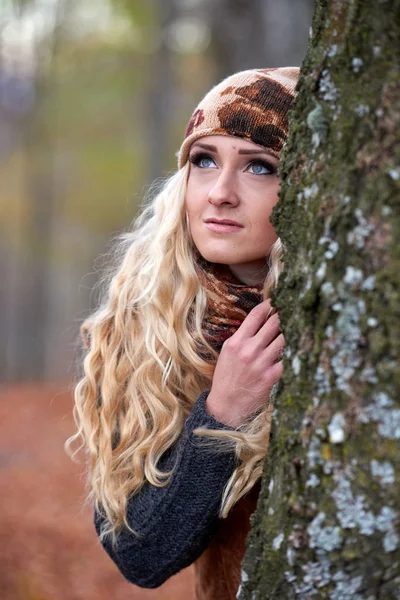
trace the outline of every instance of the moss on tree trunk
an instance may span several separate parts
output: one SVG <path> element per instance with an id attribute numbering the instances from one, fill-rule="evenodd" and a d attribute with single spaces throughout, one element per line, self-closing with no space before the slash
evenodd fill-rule
<path id="1" fill-rule="evenodd" d="M 238 598 L 245 600 L 329 598 L 333 600 L 400 599 L 400 334 L 400 2 L 395 0 L 317 0 L 308 52 L 302 68 L 297 97 L 291 117 L 291 131 L 283 158 L 281 199 L 272 217 L 285 249 L 285 270 L 274 297 L 287 343 L 283 386 L 276 398 L 271 446 L 264 474 L 262 490 L 243 566 L 243 579 Z"/>

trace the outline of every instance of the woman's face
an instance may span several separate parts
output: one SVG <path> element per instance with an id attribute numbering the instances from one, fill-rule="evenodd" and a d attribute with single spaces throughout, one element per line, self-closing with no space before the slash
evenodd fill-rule
<path id="1" fill-rule="evenodd" d="M 277 172 L 278 160 L 261 147 L 250 141 L 236 137 L 213 135 L 201 138 L 193 143 L 189 155 L 190 167 L 186 197 L 186 210 L 188 217 L 190 231 L 195 245 L 200 253 L 207 261 L 229 265 L 233 273 L 244 283 L 255 283 L 262 282 L 266 274 L 266 259 L 277 236 L 269 219 L 273 208 L 277 202 L 280 182 Z"/>

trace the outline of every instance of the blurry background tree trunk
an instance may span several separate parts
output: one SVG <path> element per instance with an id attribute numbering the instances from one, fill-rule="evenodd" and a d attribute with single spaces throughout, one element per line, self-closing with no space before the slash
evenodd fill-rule
<path id="1" fill-rule="evenodd" d="M 204 0 L 204 17 L 210 24 L 212 36 L 211 50 L 216 58 L 216 63 L 218 67 L 217 80 L 238 71 L 253 68 L 261 68 L 294 65 L 299 63 L 298 57 L 304 50 L 304 33 L 308 28 L 311 21 L 313 6 L 313 0 L 278 0 L 254 0 L 250 3 L 246 0 Z"/>
<path id="2" fill-rule="evenodd" d="M 219 70 L 217 74 L 217 81 L 235 72 L 249 68 L 259 67 L 261 62 L 265 62 L 265 29 L 264 22 L 265 12 L 262 0 L 254 0 L 251 4 L 251 10 L 246 0 L 207 0 L 206 5 L 212 33 L 212 42 L 211 51 L 214 53 Z"/>
<path id="3" fill-rule="evenodd" d="M 34 52 L 31 65 L 32 104 L 19 120 L 18 125 L 21 142 L 25 150 L 24 183 L 28 200 L 22 211 L 23 216 L 12 269 L 7 271 L 8 278 L 3 284 L 13 319 L 7 319 L 13 330 L 8 327 L 4 345 L 7 349 L 7 378 L 18 380 L 42 380 L 46 377 L 45 362 L 50 309 L 50 286 L 53 243 L 52 237 L 53 221 L 57 212 L 55 204 L 59 193 L 56 184 L 54 138 L 49 124 L 54 122 L 48 113 L 51 109 L 50 99 L 55 92 L 57 81 L 55 75 L 55 62 L 62 36 L 62 31 L 68 0 L 58 0 L 53 7 L 54 15 L 52 33 L 43 40 L 38 37 L 34 42 Z M 17 1 L 14 9 L 21 14 L 33 3 Z"/>
<path id="4" fill-rule="evenodd" d="M 304 63 L 283 164 L 282 202 L 275 208 L 273 220 L 284 245 L 286 268 L 274 297 L 287 343 L 283 387 L 277 394 L 270 450 L 263 479 L 262 490 L 245 557 L 240 600 L 331 598 L 336 600 L 377 599 L 394 600 L 400 598 L 400 552 L 399 531 L 400 509 L 400 371 L 399 367 L 400 277 L 400 209 L 400 141 L 400 1 L 351 0 L 346 2 L 317 0 L 309 49 Z"/>
<path id="5" fill-rule="evenodd" d="M 162 175 L 165 158 L 169 146 L 168 142 L 170 131 L 170 119 L 174 112 L 175 71 L 173 67 L 174 59 L 174 54 L 168 41 L 168 33 L 179 14 L 176 4 L 173 0 L 157 0 L 156 6 L 158 15 L 158 26 L 160 30 L 158 47 L 154 53 L 150 64 L 148 92 L 145 96 L 147 103 L 147 126 L 146 136 L 148 140 L 148 169 L 147 178 L 150 183 Z"/>

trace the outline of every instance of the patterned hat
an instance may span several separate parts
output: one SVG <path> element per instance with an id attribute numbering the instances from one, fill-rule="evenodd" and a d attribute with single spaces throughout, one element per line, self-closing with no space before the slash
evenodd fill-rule
<path id="1" fill-rule="evenodd" d="M 284 68 L 258 69 L 242 71 L 228 77 L 210 90 L 199 104 L 192 115 L 185 132 L 185 137 L 179 152 L 178 163 L 181 169 L 187 161 L 191 145 L 199 138 L 212 135 L 238 136 L 252 141 L 268 149 L 270 153 L 278 158 L 283 145 L 286 141 L 288 130 L 287 114 L 294 98 L 296 85 L 299 73 L 299 67 L 286 67 Z"/>

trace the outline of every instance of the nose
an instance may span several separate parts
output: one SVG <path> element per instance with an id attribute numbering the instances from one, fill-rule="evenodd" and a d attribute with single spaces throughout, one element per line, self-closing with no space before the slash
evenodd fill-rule
<path id="1" fill-rule="evenodd" d="M 224 204 L 228 205 L 237 206 L 239 203 L 239 196 L 237 192 L 237 183 L 231 170 L 227 169 L 221 168 L 215 181 L 209 191 L 208 198 L 209 203 L 215 206 L 219 206 Z"/>

